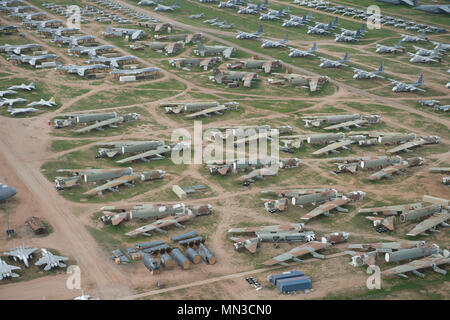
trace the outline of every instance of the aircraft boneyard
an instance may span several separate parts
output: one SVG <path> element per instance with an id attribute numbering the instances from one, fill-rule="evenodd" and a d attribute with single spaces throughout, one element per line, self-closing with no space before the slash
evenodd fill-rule
<path id="1" fill-rule="evenodd" d="M 312 281 L 314 299 L 344 296 L 346 300 L 367 297 L 422 299 L 425 295 L 439 299 L 450 298 L 445 282 L 449 264 L 448 229 L 450 222 L 448 136 L 449 83 L 448 5 L 424 3 L 413 0 L 379 0 L 381 12 L 372 12 L 359 1 L 294 0 L 287 4 L 233 0 L 147 0 L 137 1 L 90 0 L 78 6 L 80 26 L 69 25 L 75 7 L 56 2 L 0 0 L 2 69 L 0 76 L 0 210 L 6 233 L 0 263 L 0 275 L 8 299 L 70 299 L 80 294 L 58 288 L 49 275 L 56 273 L 55 280 L 78 265 L 91 293 L 104 299 L 158 299 L 165 292 L 175 299 L 210 299 L 219 297 L 210 285 L 228 286 L 221 280 L 233 281 L 233 290 L 221 290 L 220 299 L 280 299 L 278 291 L 255 279 L 282 265 L 286 270 L 272 283 L 284 293 L 292 282 Z M 383 290 L 369 291 L 368 271 L 376 271 L 370 280 L 381 276 Z M 383 278 L 400 277 L 408 281 L 412 274 L 419 278 L 400 286 Z M 169 278 L 157 275 L 178 265 L 184 270 L 173 270 Z M 244 277 L 258 292 L 246 290 Z M 347 263 L 362 270 L 342 268 Z M 287 270 L 300 265 L 302 272 Z M 90 300 L 82 289 L 81 300 Z M 153 241 L 140 241 L 152 235 Z"/>

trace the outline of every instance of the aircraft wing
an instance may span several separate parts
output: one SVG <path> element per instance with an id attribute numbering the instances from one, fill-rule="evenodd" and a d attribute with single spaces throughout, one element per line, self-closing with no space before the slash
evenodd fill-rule
<path id="1" fill-rule="evenodd" d="M 172 54 L 174 52 L 175 44 L 177 43 L 170 43 L 166 45 L 165 49 L 168 54 Z"/>
<path id="2" fill-rule="evenodd" d="M 315 92 L 317 90 L 318 80 L 319 82 L 319 77 L 311 77 L 309 81 L 309 87 L 311 92 Z"/>
<path id="3" fill-rule="evenodd" d="M 177 225 L 182 226 L 178 223 L 184 221 L 185 221 L 193 217 L 193 216 L 188 215 L 184 215 L 182 216 L 174 216 L 176 217 L 171 216 L 158 220 L 152 223 L 136 229 L 125 234 L 125 235 L 130 236 L 134 236 L 142 234 L 147 233 L 150 231 L 155 230 L 162 233 L 166 232 L 160 228 L 167 227 L 173 225 Z"/>
<path id="4" fill-rule="evenodd" d="M 419 140 L 414 140 L 400 145 L 396 147 L 386 151 L 386 152 L 390 154 L 395 153 L 408 149 L 425 144 L 427 142 L 423 139 L 417 139 Z"/>
<path id="5" fill-rule="evenodd" d="M 376 256 L 372 253 L 359 252 L 357 251 L 347 250 L 349 251 L 345 251 L 345 253 L 350 255 L 353 257 L 359 257 L 360 262 L 361 260 L 361 265 L 364 264 L 369 265 L 367 266 L 372 266 L 376 264 Z"/>
<path id="6" fill-rule="evenodd" d="M 353 141 L 351 140 L 345 140 L 337 142 L 331 144 L 312 153 L 314 155 L 320 155 L 325 154 L 333 150 L 344 147 L 353 143 Z"/>
<path id="7" fill-rule="evenodd" d="M 408 236 L 416 236 L 444 222 L 449 219 L 450 219 L 450 213 L 445 213 L 441 212 L 441 213 L 436 214 L 426 219 L 420 223 L 415 226 L 412 230 L 407 233 Z"/>
<path id="8" fill-rule="evenodd" d="M 432 255 L 427 257 L 417 260 L 412 261 L 406 264 L 401 265 L 384 271 L 383 270 L 381 274 L 386 277 L 392 277 L 396 275 L 404 275 L 404 273 L 412 271 L 416 271 L 422 269 L 432 267 L 434 270 L 438 265 L 446 264 L 450 263 L 450 258 L 439 255 Z"/>
<path id="9" fill-rule="evenodd" d="M 303 226 L 303 224 L 299 223 L 300 224 L 293 223 L 291 224 L 280 225 L 262 226 L 253 227 L 239 228 L 232 228 L 227 231 L 230 233 L 252 233 L 260 231 L 267 232 L 286 231 L 297 230 L 301 230 Z"/>
<path id="10" fill-rule="evenodd" d="M 250 87 L 251 85 L 251 83 L 253 79 L 256 75 L 255 73 L 249 73 L 242 78 L 242 79 L 244 83 L 245 88 L 246 87 Z"/>
<path id="11" fill-rule="evenodd" d="M 232 47 L 228 47 L 230 48 L 225 49 L 222 53 L 225 58 L 230 58 L 232 53 L 233 53 L 234 48 Z"/>
<path id="12" fill-rule="evenodd" d="M 329 243 L 325 243 L 314 241 L 311 242 L 307 243 L 297 247 L 289 251 L 264 262 L 262 263 L 265 265 L 274 265 L 279 263 L 283 263 L 288 260 L 296 258 L 310 253 L 314 255 L 316 250 L 320 250 L 331 245 Z"/>
<path id="13" fill-rule="evenodd" d="M 406 168 L 408 166 L 403 164 L 397 164 L 399 165 L 395 165 L 387 167 L 375 173 L 368 177 L 369 180 L 380 180 L 385 177 L 389 177 L 393 174 L 397 172 Z"/>
<path id="14" fill-rule="evenodd" d="M 170 152 L 171 150 L 170 146 L 162 146 L 158 148 L 157 149 L 148 151 L 143 153 L 120 160 L 116 161 L 118 163 L 126 163 L 141 159 L 159 155 L 165 153 Z"/>
<path id="15" fill-rule="evenodd" d="M 242 243 L 247 250 L 251 253 L 255 253 L 257 250 L 257 249 L 259 241 L 258 237 L 249 239 L 238 237 L 232 237 L 230 238 L 233 242 L 238 243 Z"/>
<path id="16" fill-rule="evenodd" d="M 115 118 L 109 119 L 102 121 L 96 123 L 86 127 L 80 129 L 75 131 L 77 133 L 83 133 L 88 132 L 92 130 L 101 128 L 102 127 L 115 124 L 122 121 L 124 119 L 121 117 L 117 117 Z"/>
<path id="17" fill-rule="evenodd" d="M 309 220 L 320 215 L 328 212 L 336 208 L 349 202 L 349 199 L 340 198 L 335 200 L 329 201 L 325 203 L 314 209 L 304 216 L 300 218 L 303 220 Z"/>
<path id="18" fill-rule="evenodd" d="M 416 2 L 415 4 L 414 1 L 410 0 L 404 0 L 402 1 L 411 6 L 416 6 Z"/>
<path id="19" fill-rule="evenodd" d="M 100 194 L 102 191 L 110 189 L 121 185 L 127 183 L 140 179 L 140 176 L 136 175 L 126 175 L 128 176 L 123 176 L 110 181 L 102 185 L 88 191 L 83 194 L 86 195 L 93 195 Z"/>
<path id="20" fill-rule="evenodd" d="M 212 59 L 213 58 L 208 58 L 201 60 L 199 64 L 200 67 L 203 67 L 208 66 Z"/>
<path id="21" fill-rule="evenodd" d="M 334 130 L 348 127 L 353 126 L 359 126 L 368 123 L 368 120 L 362 119 L 358 119 L 356 120 L 348 121 L 346 122 L 330 126 L 324 128 L 324 130 Z"/>
<path id="22" fill-rule="evenodd" d="M 446 5 L 443 5 L 439 7 L 440 9 L 444 11 L 448 14 L 450 14 L 450 7 Z"/>
<path id="23" fill-rule="evenodd" d="M 187 115 L 186 118 L 192 118 L 200 116 L 206 116 L 211 113 L 217 113 L 224 110 L 228 110 L 227 109 L 224 105 L 218 105 L 220 106 L 210 108 L 194 113 Z"/>
<path id="24" fill-rule="evenodd" d="M 263 66 L 262 66 L 265 72 L 266 73 L 270 73 L 271 71 L 272 65 L 272 61 L 268 61 L 264 63 Z"/>

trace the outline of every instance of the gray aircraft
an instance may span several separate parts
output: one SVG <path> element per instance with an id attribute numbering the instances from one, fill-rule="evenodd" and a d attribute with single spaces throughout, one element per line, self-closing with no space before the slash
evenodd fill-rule
<path id="1" fill-rule="evenodd" d="M 222 55 L 226 58 L 230 58 L 233 53 L 234 53 L 235 49 L 234 47 L 218 46 L 208 46 L 204 45 L 200 42 L 198 42 L 197 46 L 197 50 L 193 50 L 196 55 L 204 56 L 213 55 Z"/>
<path id="2" fill-rule="evenodd" d="M 439 42 L 431 41 L 434 45 L 438 46 L 438 45 L 440 46 L 440 50 L 445 51 L 446 51 L 450 50 L 450 44 L 446 44 Z"/>
<path id="3" fill-rule="evenodd" d="M 107 26 L 105 32 L 103 32 L 103 35 L 107 35 L 105 36 L 111 35 L 119 37 L 123 37 L 125 35 L 130 36 L 132 41 L 133 40 L 138 40 L 144 37 L 145 36 L 145 32 L 143 30 L 137 29 L 114 28 L 113 28 Z"/>
<path id="4" fill-rule="evenodd" d="M 431 13 L 443 14 L 442 13 L 446 14 L 450 14 L 450 5 L 446 4 L 439 4 L 437 5 L 419 5 L 415 7 L 414 8 L 414 9 Z"/>
<path id="5" fill-rule="evenodd" d="M 203 23 L 210 24 L 216 23 L 218 21 L 218 17 L 216 17 L 216 18 L 204 20 Z"/>
<path id="6" fill-rule="evenodd" d="M 389 79 L 394 86 L 392 90 L 394 92 L 413 92 L 417 90 L 424 92 L 425 92 L 425 90 L 418 87 L 424 84 L 424 76 L 425 75 L 421 74 L 417 82 L 411 84 L 407 84 L 402 82 L 391 79 Z"/>
<path id="7" fill-rule="evenodd" d="M 358 80 L 363 79 L 368 79 L 379 78 L 381 79 L 385 77 L 379 75 L 379 73 L 385 72 L 384 71 L 384 62 L 381 62 L 379 69 L 371 72 L 362 70 L 357 68 L 352 67 L 355 73 L 353 77 L 353 78 Z"/>
<path id="8" fill-rule="evenodd" d="M 10 198 L 16 195 L 17 193 L 17 191 L 13 188 L 5 184 L 1 183 L 0 184 L 0 201 L 8 200 Z"/>
<path id="9" fill-rule="evenodd" d="M 16 103 L 26 102 L 28 100 L 21 98 L 15 98 L 13 99 L 6 99 L 0 100 L 0 107 L 7 105 L 10 106 L 14 105 Z"/>
<path id="10" fill-rule="evenodd" d="M 435 56 L 435 57 L 439 55 L 439 50 L 443 49 L 442 48 L 440 43 L 439 43 L 431 50 L 430 50 L 415 46 L 413 46 L 416 51 L 415 53 L 416 55 L 425 56 Z"/>
<path id="11" fill-rule="evenodd" d="M 402 38 L 401 39 L 402 42 L 412 42 L 427 41 L 428 39 L 427 35 L 424 31 L 421 35 L 417 36 L 413 36 L 409 35 L 401 34 Z"/>
<path id="12" fill-rule="evenodd" d="M 0 260 L 0 280 L 3 280 L 4 278 L 11 277 L 16 278 L 20 275 L 13 272 L 15 270 L 19 270 L 22 268 L 15 266 L 9 265 L 1 259 Z"/>
<path id="13" fill-rule="evenodd" d="M 25 113 L 35 112 L 39 111 L 39 109 L 28 107 L 30 108 L 16 108 L 8 107 L 8 110 L 7 110 L 10 114 L 14 116 L 17 115 Z"/>
<path id="14" fill-rule="evenodd" d="M 12 94 L 16 94 L 17 92 L 18 91 L 10 90 L 6 90 L 4 91 L 0 91 L 0 97 L 4 97 L 5 95 Z"/>
<path id="15" fill-rule="evenodd" d="M 327 30 L 330 29 L 331 29 L 332 24 L 331 21 L 327 28 L 322 28 L 315 26 L 314 27 L 308 26 L 308 29 L 307 34 L 315 34 L 320 35 L 327 34 L 331 33 Z"/>
<path id="16" fill-rule="evenodd" d="M 281 16 L 276 15 L 266 14 L 262 14 L 259 18 L 259 20 L 264 21 L 273 21 L 282 19 L 279 17 Z"/>
<path id="17" fill-rule="evenodd" d="M 396 5 L 404 5 L 415 6 L 419 3 L 418 2 L 417 0 L 377 0 L 377 1 L 386 3 Z"/>
<path id="18" fill-rule="evenodd" d="M 291 57 L 300 57 L 315 56 L 314 52 L 318 52 L 317 48 L 317 44 L 318 43 L 314 42 L 312 48 L 308 50 L 305 51 L 290 47 L 290 51 L 291 50 L 288 56 Z"/>
<path id="19" fill-rule="evenodd" d="M 6 44 L 2 46 L 0 46 L 0 52 L 13 53 L 18 55 L 22 53 L 24 51 L 31 51 L 38 50 L 42 48 L 42 46 L 38 44 L 34 44 L 16 45 L 12 45 Z"/>
<path id="20" fill-rule="evenodd" d="M 39 101 L 32 102 L 26 105 L 29 107 L 42 106 L 50 107 L 55 106 L 56 106 L 55 98 L 53 97 L 52 96 L 49 100 L 45 100 L 41 98 Z"/>
<path id="21" fill-rule="evenodd" d="M 140 6 L 157 6 L 160 1 L 161 3 L 161 0 L 142 0 L 137 4 Z"/>
<path id="22" fill-rule="evenodd" d="M 349 62 L 349 56 L 348 52 L 346 52 L 343 59 L 339 60 L 331 60 L 326 58 L 320 57 L 321 63 L 319 66 L 323 68 L 338 68 L 344 66 L 349 66 L 345 64 L 345 62 Z"/>
<path id="23" fill-rule="evenodd" d="M 261 48 L 275 48 L 286 47 L 286 43 L 288 42 L 288 35 L 287 33 L 284 39 L 280 41 L 264 40 L 263 39 L 263 43 L 261 46 Z"/>
<path id="24" fill-rule="evenodd" d="M 420 101 L 419 99 L 419 104 L 422 106 L 432 107 L 439 104 L 441 102 L 437 100 L 425 100 L 421 99 Z"/>
<path id="25" fill-rule="evenodd" d="M 236 39 L 242 40 L 243 39 L 255 39 L 260 37 L 260 35 L 264 34 L 262 25 L 260 25 L 259 30 L 253 33 L 249 33 L 238 30 L 238 34 L 236 37 Z"/>
<path id="26" fill-rule="evenodd" d="M 257 8 L 253 8 L 243 7 L 245 8 L 241 8 L 236 12 L 239 14 L 257 14 L 259 12 L 260 8 L 258 6 Z M 259 4 L 257 5 L 259 6 Z"/>
<path id="27" fill-rule="evenodd" d="M 348 36 L 341 34 L 335 34 L 335 42 L 355 42 L 359 41 L 358 39 L 359 31 L 358 29 L 356 36 Z"/>
<path id="28" fill-rule="evenodd" d="M 413 53 L 408 52 L 408 53 L 411 57 L 409 61 L 411 63 L 429 63 L 434 62 L 438 63 L 440 58 L 437 53 L 435 55 L 431 56 L 423 56 Z"/>
<path id="29" fill-rule="evenodd" d="M 44 248 L 41 249 L 42 257 L 34 264 L 37 266 L 41 266 L 45 264 L 44 271 L 48 271 L 53 268 L 56 267 L 60 267 L 62 268 L 67 266 L 61 261 L 67 261 L 68 259 L 67 257 L 57 256 L 53 254 L 49 251 Z"/>
<path id="30" fill-rule="evenodd" d="M 202 13 L 191 15 L 188 17 L 191 19 L 199 19 L 203 17 L 204 17 L 204 13 L 202 11 Z"/>
<path id="31" fill-rule="evenodd" d="M 399 53 L 404 51 L 405 49 L 405 48 L 401 46 L 402 40 L 400 40 L 397 45 L 393 46 L 388 46 L 377 44 L 376 45 L 377 48 L 375 52 L 378 53 Z"/>
<path id="32" fill-rule="evenodd" d="M 174 4 L 171 6 L 167 6 L 160 4 L 159 3 L 155 9 L 155 11 L 160 11 L 164 12 L 173 11 L 178 8 L 180 8 L 180 6 L 178 4 L 178 0 L 176 0 Z"/>
<path id="33" fill-rule="evenodd" d="M 15 85 L 8 88 L 8 90 L 16 90 L 20 89 L 21 90 L 25 90 L 30 91 L 35 89 L 35 86 L 34 82 L 29 82 L 31 83 L 27 85 L 23 83 L 20 85 Z"/>
<path id="34" fill-rule="evenodd" d="M 110 52 L 115 50 L 115 47 L 111 45 L 102 45 L 100 46 L 92 47 L 78 46 L 70 48 L 69 51 L 70 53 L 74 53 L 77 55 L 87 54 L 90 57 L 95 57 L 100 52 Z"/>
<path id="35" fill-rule="evenodd" d="M 32 254 L 38 249 L 36 248 L 29 248 L 22 244 L 22 246 L 17 247 L 13 249 L 10 251 L 4 252 L 3 254 L 13 258 L 15 262 L 19 260 L 23 262 L 28 269 L 29 265 L 29 259 L 32 259 Z"/>
<path id="36" fill-rule="evenodd" d="M 237 6 L 237 5 L 236 1 L 232 0 L 230 0 L 226 2 L 221 1 L 218 6 L 218 8 L 236 8 Z"/>
<path id="37" fill-rule="evenodd" d="M 343 28 L 341 28 L 342 33 L 340 33 L 344 36 L 351 36 L 361 38 L 363 37 L 363 33 L 367 32 L 367 30 L 365 28 L 365 24 L 363 24 L 361 28 L 357 30 L 350 30 Z"/>

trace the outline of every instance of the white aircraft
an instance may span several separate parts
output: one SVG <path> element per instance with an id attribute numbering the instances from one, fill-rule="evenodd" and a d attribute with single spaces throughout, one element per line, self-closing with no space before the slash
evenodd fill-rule
<path id="1" fill-rule="evenodd" d="M 44 264 L 45 264 L 44 271 L 48 271 L 54 267 L 67 267 L 65 266 L 67 265 L 60 261 L 64 261 L 68 260 L 68 258 L 54 255 L 50 252 L 48 251 L 44 248 L 41 249 L 42 256 L 35 264 L 36 266 L 40 266 Z"/>
<path id="2" fill-rule="evenodd" d="M 22 244 L 22 246 L 17 247 L 13 249 L 10 251 L 4 252 L 3 254 L 11 257 L 16 261 L 20 260 L 24 262 L 25 265 L 28 269 L 29 265 L 29 261 L 32 257 L 33 252 L 37 250 L 37 248 L 29 248 Z"/>
<path id="3" fill-rule="evenodd" d="M 19 277 L 19 275 L 11 271 L 15 270 L 19 270 L 22 268 L 15 266 L 9 265 L 1 259 L 0 260 L 0 280 L 2 280 L 5 278 L 9 277 L 13 277 L 14 278 Z"/>
<path id="4" fill-rule="evenodd" d="M 41 98 L 39 101 L 32 102 L 26 105 L 29 107 L 41 106 L 45 106 L 49 107 L 56 106 L 55 98 L 53 97 L 52 96 L 49 100 L 45 100 Z"/>
<path id="5" fill-rule="evenodd" d="M 4 91 L 0 91 L 0 97 L 4 97 L 6 95 L 11 94 L 15 94 L 18 92 L 16 91 L 10 90 L 6 90 Z"/>
<path id="6" fill-rule="evenodd" d="M 28 100 L 21 98 L 17 98 L 13 99 L 4 99 L 0 101 L 0 107 L 6 105 L 12 106 L 16 103 L 25 102 Z"/>
<path id="7" fill-rule="evenodd" d="M 35 112 L 39 111 L 39 109 L 31 108 L 15 108 L 9 107 L 8 110 L 9 113 L 14 116 L 15 115 L 16 115 L 24 113 Z"/>
<path id="8" fill-rule="evenodd" d="M 23 83 L 20 85 L 15 85 L 8 88 L 8 90 L 14 90 L 18 89 L 31 91 L 31 90 L 35 89 L 35 85 L 34 82 L 31 82 L 31 83 L 27 85 Z"/>

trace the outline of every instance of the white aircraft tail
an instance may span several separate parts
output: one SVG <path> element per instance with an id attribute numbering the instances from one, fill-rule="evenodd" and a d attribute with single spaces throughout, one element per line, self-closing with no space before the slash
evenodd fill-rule
<path id="1" fill-rule="evenodd" d="M 317 52 L 318 50 L 317 49 L 317 45 L 316 40 L 313 44 L 312 48 L 311 48 L 310 52 Z"/>
<path id="2" fill-rule="evenodd" d="M 287 43 L 288 41 L 288 33 L 286 33 L 285 38 L 284 37 L 283 41 L 280 42 L 282 43 Z"/>

